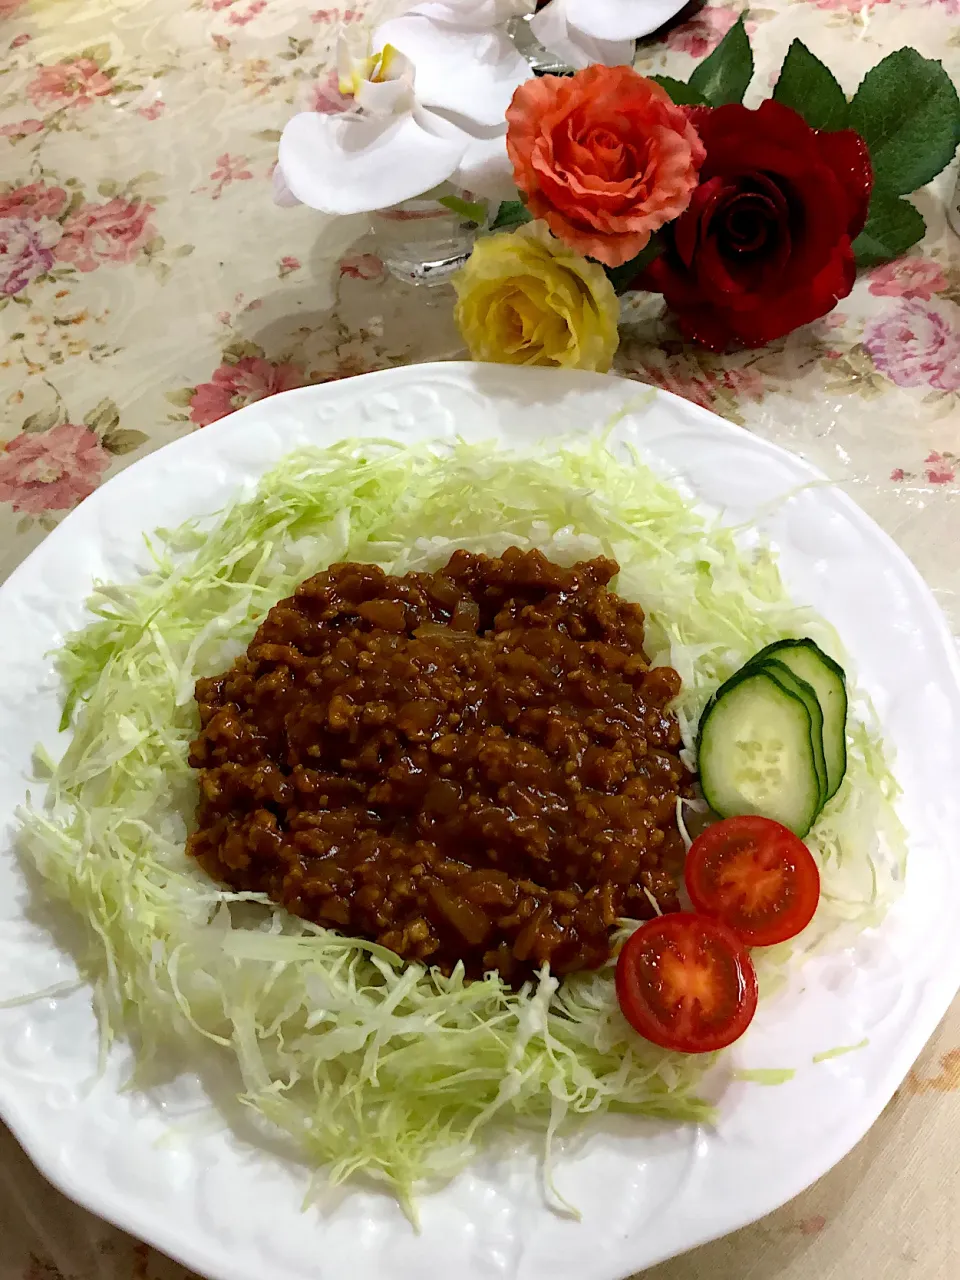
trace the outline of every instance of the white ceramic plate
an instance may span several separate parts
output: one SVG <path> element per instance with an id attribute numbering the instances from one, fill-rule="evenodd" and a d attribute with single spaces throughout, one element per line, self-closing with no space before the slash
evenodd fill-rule
<path id="1" fill-rule="evenodd" d="M 299 1164 L 229 1128 L 180 1125 L 200 1113 L 205 1100 L 196 1078 L 181 1078 L 150 1094 L 121 1090 L 130 1055 L 118 1046 L 98 1079 L 96 1030 L 87 989 L 0 1012 L 0 1113 L 47 1176 L 73 1198 L 216 1280 L 416 1280 L 449 1273 L 465 1280 L 614 1280 L 767 1214 L 824 1173 L 858 1141 L 893 1093 L 960 986 L 960 948 L 955 927 L 960 869 L 954 846 L 960 815 L 960 710 L 960 671 L 950 633 L 926 586 L 896 546 L 837 488 L 819 485 L 772 503 L 819 475 L 807 463 L 675 397 L 597 375 L 452 364 L 409 367 L 278 395 L 155 453 L 108 482 L 60 525 L 0 590 L 0 651 L 5 656 L 0 718 L 0 999 L 62 980 L 74 971 L 31 901 L 11 848 L 14 809 L 28 787 L 32 744 L 55 739 L 59 710 L 50 651 L 84 618 L 83 603 L 93 579 L 129 580 L 143 563 L 142 533 L 211 511 L 253 487 L 263 470 L 296 445 L 364 434 L 408 440 L 452 435 L 532 443 L 555 432 L 599 430 L 617 409 L 632 405 L 617 434 L 638 444 L 653 466 L 736 523 L 755 517 L 776 548 L 794 599 L 814 606 L 836 625 L 880 711 L 888 741 L 895 747 L 911 856 L 905 894 L 879 930 L 863 935 L 851 949 L 805 963 L 789 989 L 763 1005 L 749 1034 L 733 1051 L 738 1067 L 796 1067 L 796 1077 L 776 1089 L 736 1083 L 724 1091 L 716 1130 L 625 1120 L 606 1123 L 559 1159 L 555 1181 L 583 1215 L 578 1223 L 546 1208 L 531 1153 L 484 1158 L 439 1194 L 423 1197 L 421 1235 L 416 1235 L 389 1196 L 350 1190 L 302 1212 L 307 1173 Z M 866 1049 L 816 1065 L 813 1054 L 867 1037 Z"/>

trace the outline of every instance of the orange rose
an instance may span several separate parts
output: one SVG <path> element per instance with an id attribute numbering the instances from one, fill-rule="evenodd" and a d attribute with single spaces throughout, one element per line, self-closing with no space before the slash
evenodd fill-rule
<path id="1" fill-rule="evenodd" d="M 517 185 L 527 197 L 530 213 L 545 220 L 555 235 L 580 252 L 610 267 L 621 266 L 641 253 L 652 233 L 687 209 L 706 153 L 684 111 L 656 84 L 627 67 L 593 65 L 571 77 L 546 76 L 526 82 L 516 92 L 507 114 L 507 145 Z"/>

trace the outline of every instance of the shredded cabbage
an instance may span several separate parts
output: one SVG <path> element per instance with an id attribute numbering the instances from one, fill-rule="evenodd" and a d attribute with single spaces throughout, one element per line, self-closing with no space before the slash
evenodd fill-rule
<path id="1" fill-rule="evenodd" d="M 812 1060 L 813 1064 L 818 1064 L 849 1053 L 856 1052 L 866 1047 L 869 1043 L 869 1038 L 865 1038 L 855 1044 L 838 1046 L 812 1055 Z"/>
<path id="2" fill-rule="evenodd" d="M 469 1160 L 495 1121 L 533 1126 L 546 1144 L 568 1118 L 618 1109 L 676 1121 L 708 1120 L 712 1110 L 695 1092 L 710 1059 L 664 1053 L 631 1034 L 616 1005 L 612 966 L 558 981 L 547 972 L 515 991 L 493 974 L 473 983 L 404 963 L 383 948 L 294 919 L 259 895 L 224 892 L 183 851 L 198 792 L 186 755 L 199 726 L 192 694 L 196 678 L 220 671 L 242 652 L 267 610 L 306 577 L 339 559 L 374 561 L 393 573 L 440 566 L 457 546 L 496 555 L 511 545 L 536 546 L 566 564 L 603 551 L 621 562 L 617 589 L 647 610 L 649 656 L 680 671 L 684 685 L 676 707 L 690 764 L 699 714 L 716 686 L 765 644 L 785 636 L 809 635 L 850 668 L 831 629 L 814 613 L 789 602 L 769 548 L 705 518 L 635 457 L 615 457 L 603 443 L 563 442 L 536 456 L 506 453 L 493 444 L 401 448 L 388 442 L 347 441 L 332 449 L 295 452 L 263 479 L 256 492 L 221 514 L 150 539 L 151 568 L 133 584 L 99 584 L 88 602 L 94 621 L 68 639 L 58 658 L 72 738 L 61 760 L 37 753 L 49 786 L 44 806 L 23 809 L 22 849 L 54 894 L 67 901 L 87 927 L 81 971 L 93 985 L 105 1053 L 116 1033 L 129 1035 L 142 1064 L 179 1041 L 187 1062 L 198 1037 L 216 1044 L 243 1101 L 266 1122 L 294 1135 L 311 1164 L 336 1183 L 359 1173 L 389 1182 L 412 1215 L 416 1184 L 450 1177 Z M 823 872 L 824 902 L 800 949 L 822 944 L 844 920 L 859 926 L 877 920 L 903 877 L 902 842 L 893 807 L 897 793 L 867 701 L 855 695 L 847 779 L 808 839 Z M 759 956 L 764 989 L 780 981 L 791 946 Z"/>
<path id="3" fill-rule="evenodd" d="M 766 1087 L 774 1087 L 788 1082 L 796 1076 L 796 1070 L 792 1068 L 756 1068 L 754 1069 L 743 1069 L 735 1071 L 732 1077 L 735 1081 L 759 1084 Z"/>

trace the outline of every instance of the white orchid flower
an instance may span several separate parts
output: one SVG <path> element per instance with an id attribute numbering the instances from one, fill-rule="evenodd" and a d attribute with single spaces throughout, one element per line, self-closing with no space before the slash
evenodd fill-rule
<path id="1" fill-rule="evenodd" d="M 579 69 L 595 63 L 607 65 L 633 65 L 636 40 L 656 30 L 685 7 L 687 0 L 552 0 L 530 20 L 530 28 L 541 43 L 569 66 Z"/>
<path id="2" fill-rule="evenodd" d="M 341 114 L 301 113 L 289 121 L 281 136 L 275 191 L 279 203 L 301 202 L 330 214 L 351 214 L 387 208 L 430 191 L 447 181 L 474 194 L 500 200 L 515 193 L 505 145 L 505 114 L 516 88 L 531 76 L 530 68 L 501 29 L 480 26 L 474 9 L 470 9 L 472 26 L 457 20 L 452 2 L 421 5 L 422 10 L 443 9 L 442 21 L 418 9 L 383 25 L 361 52 L 342 39 L 338 61 L 341 93 L 353 99 L 353 108 Z M 493 19 L 510 0 L 481 0 Z"/>
<path id="3" fill-rule="evenodd" d="M 658 29 L 684 7 L 687 0 L 604 0 L 550 0 L 563 6 L 570 26 L 595 39 L 610 41 L 641 38 Z"/>
<path id="4" fill-rule="evenodd" d="M 469 30 L 486 30 L 504 26 L 513 19 L 533 14 L 536 0 L 427 0 L 412 11 L 438 23 L 456 26 Z"/>
<path id="5" fill-rule="evenodd" d="M 505 0 L 433 0 L 379 26 L 376 35 L 377 44 L 388 43 L 410 58 L 416 69 L 417 97 L 425 106 L 451 114 L 485 127 L 502 126 L 515 90 L 530 77 L 532 71 L 505 30 L 507 10 L 514 6 Z"/>

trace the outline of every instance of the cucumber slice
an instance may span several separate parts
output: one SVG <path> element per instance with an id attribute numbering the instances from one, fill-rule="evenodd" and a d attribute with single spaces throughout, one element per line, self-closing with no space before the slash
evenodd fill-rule
<path id="1" fill-rule="evenodd" d="M 724 817 L 755 813 L 778 821 L 801 837 L 807 833 L 819 811 L 821 794 L 812 745 L 811 718 L 805 703 L 762 669 L 746 667 L 724 684 L 708 706 L 701 720 L 698 745 L 699 770 L 704 797 L 713 810 Z"/>
<path id="2" fill-rule="evenodd" d="M 846 726 L 848 706 L 844 672 L 841 666 L 826 654 L 810 639 L 779 641 L 760 651 L 747 665 L 751 667 L 764 664 L 768 660 L 774 660 L 786 666 L 799 678 L 811 686 L 819 701 L 823 717 L 823 742 L 827 776 L 827 785 L 824 803 L 833 797 L 841 785 L 847 766 L 846 743 Z"/>
<path id="3" fill-rule="evenodd" d="M 823 734 L 824 717 L 817 695 L 812 686 L 793 672 L 786 664 L 773 658 L 769 658 L 761 664 L 756 664 L 756 668 L 764 671 L 786 690 L 803 701 L 811 718 L 811 745 L 820 791 L 820 809 L 827 802 L 828 772 L 826 768 Z M 751 662 L 748 666 L 754 670 L 755 663 Z"/>

